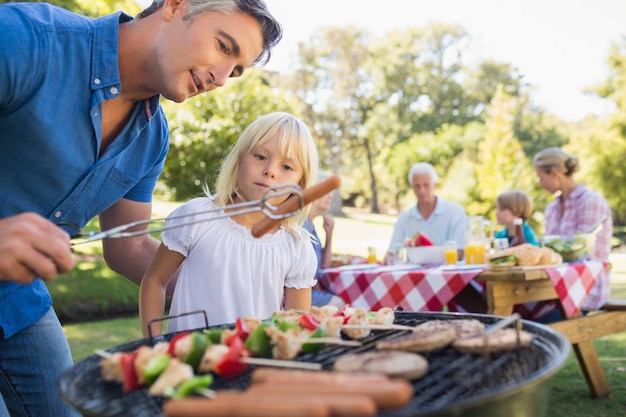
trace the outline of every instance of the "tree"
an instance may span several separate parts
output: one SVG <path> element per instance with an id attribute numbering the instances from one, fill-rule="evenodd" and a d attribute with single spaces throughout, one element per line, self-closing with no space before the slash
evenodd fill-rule
<path id="1" fill-rule="evenodd" d="M 475 198 L 472 204 L 468 209 L 469 213 L 489 216 L 493 211 L 496 198 L 501 192 L 516 188 L 525 190 L 527 192 L 534 188 L 534 172 L 514 132 L 514 120 L 517 106 L 514 99 L 506 94 L 503 87 L 499 86 L 488 110 L 488 116 L 486 122 L 486 134 L 484 140 L 479 144 L 478 163 L 475 170 Z"/>
<path id="2" fill-rule="evenodd" d="M 589 117 L 572 132 L 571 151 L 581 158 L 582 172 L 576 175 L 605 195 L 613 210 L 615 224 L 626 224 L 626 189 L 623 185 L 626 181 L 626 168 L 623 163 L 626 158 L 626 37 L 623 37 L 621 42 L 613 45 L 607 61 L 610 70 L 607 79 L 602 83 L 587 90 L 614 103 L 616 111 L 605 120 L 599 120 Z"/>
<path id="3" fill-rule="evenodd" d="M 354 27 L 341 28 L 323 28 L 312 36 L 308 44 L 300 44 L 297 60 L 297 69 L 286 81 L 285 86 L 299 98 L 304 108 L 303 114 L 320 143 L 318 147 L 323 161 L 330 169 L 333 174 L 348 173 L 365 161 L 371 190 L 372 212 L 378 212 L 376 176 L 373 169 L 375 154 L 369 135 L 364 135 L 362 127 L 366 122 L 372 107 L 371 83 L 370 76 L 365 69 L 369 53 L 367 48 L 368 34 Z M 338 214 L 341 209 L 336 200 L 333 205 L 333 213 Z"/>

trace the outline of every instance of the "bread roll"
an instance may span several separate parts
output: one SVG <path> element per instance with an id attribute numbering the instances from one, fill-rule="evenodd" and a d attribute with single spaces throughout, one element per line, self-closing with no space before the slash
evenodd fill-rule
<path id="1" fill-rule="evenodd" d="M 520 245 L 512 247 L 513 250 L 517 258 L 518 265 L 525 266 L 531 266 L 539 264 L 540 260 L 542 256 L 542 252 L 541 248 L 540 248 L 528 243 L 525 243 Z"/>
<path id="2" fill-rule="evenodd" d="M 562 256 L 551 248 L 546 246 L 541 248 L 541 256 L 539 264 L 544 265 L 552 265 L 559 264 L 563 262 Z"/>

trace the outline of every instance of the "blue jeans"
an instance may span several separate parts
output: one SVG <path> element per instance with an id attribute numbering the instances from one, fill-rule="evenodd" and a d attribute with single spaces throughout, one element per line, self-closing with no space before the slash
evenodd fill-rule
<path id="1" fill-rule="evenodd" d="M 81 415 L 64 403 L 61 398 L 56 385 L 57 380 L 62 372 L 73 365 L 68 343 L 54 309 L 51 309 L 38 321 L 7 339 L 0 339 L 0 417 L 10 416 L 15 417 L 77 417 Z"/>

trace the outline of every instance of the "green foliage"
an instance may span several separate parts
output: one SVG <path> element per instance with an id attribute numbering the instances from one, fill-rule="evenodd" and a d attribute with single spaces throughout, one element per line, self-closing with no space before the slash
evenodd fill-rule
<path id="1" fill-rule="evenodd" d="M 614 224 L 626 224 L 626 191 L 624 187 L 626 180 L 626 169 L 623 164 L 626 157 L 626 37 L 623 37 L 621 43 L 613 45 L 608 61 L 610 71 L 607 80 L 602 84 L 590 89 L 601 97 L 613 102 L 616 109 L 615 113 L 605 120 L 596 120 L 589 118 L 579 125 L 572 132 L 572 149 L 583 159 L 581 173 L 577 174 L 579 178 L 586 182 L 599 191 L 607 198 L 613 210 Z"/>
<path id="2" fill-rule="evenodd" d="M 204 184 L 212 190 L 222 162 L 232 145 L 238 138 L 247 125 L 263 114 L 275 111 L 284 111 L 291 112 L 291 107 L 286 99 L 270 87 L 268 74 L 261 70 L 252 69 L 247 71 L 245 76 L 239 79 L 230 80 L 227 87 L 189 99 L 184 104 L 164 103 L 170 126 L 171 144 L 164 171 L 161 178 L 162 185 L 158 192 L 179 201 L 184 201 L 202 194 Z"/>
<path id="3" fill-rule="evenodd" d="M 494 210 L 494 203 L 498 194 L 509 189 L 517 188 L 529 191 L 534 179 L 534 172 L 518 141 L 514 135 L 513 124 L 515 108 L 515 103 L 500 86 L 489 108 L 486 123 L 486 134 L 483 140 L 479 145 L 478 161 L 475 172 L 475 198 L 472 204 L 472 210 L 467 209 L 470 215 L 478 214 L 490 217 Z"/>

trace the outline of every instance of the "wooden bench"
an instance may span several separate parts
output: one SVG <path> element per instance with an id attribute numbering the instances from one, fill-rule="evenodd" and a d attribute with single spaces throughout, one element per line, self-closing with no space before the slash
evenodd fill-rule
<path id="1" fill-rule="evenodd" d="M 611 299 L 601 309 L 584 316 L 580 314 L 567 320 L 549 324 L 553 328 L 562 333 L 571 343 L 592 396 L 594 398 L 605 397 L 610 394 L 610 388 L 593 344 L 593 339 L 626 331 L 626 300 Z"/>

